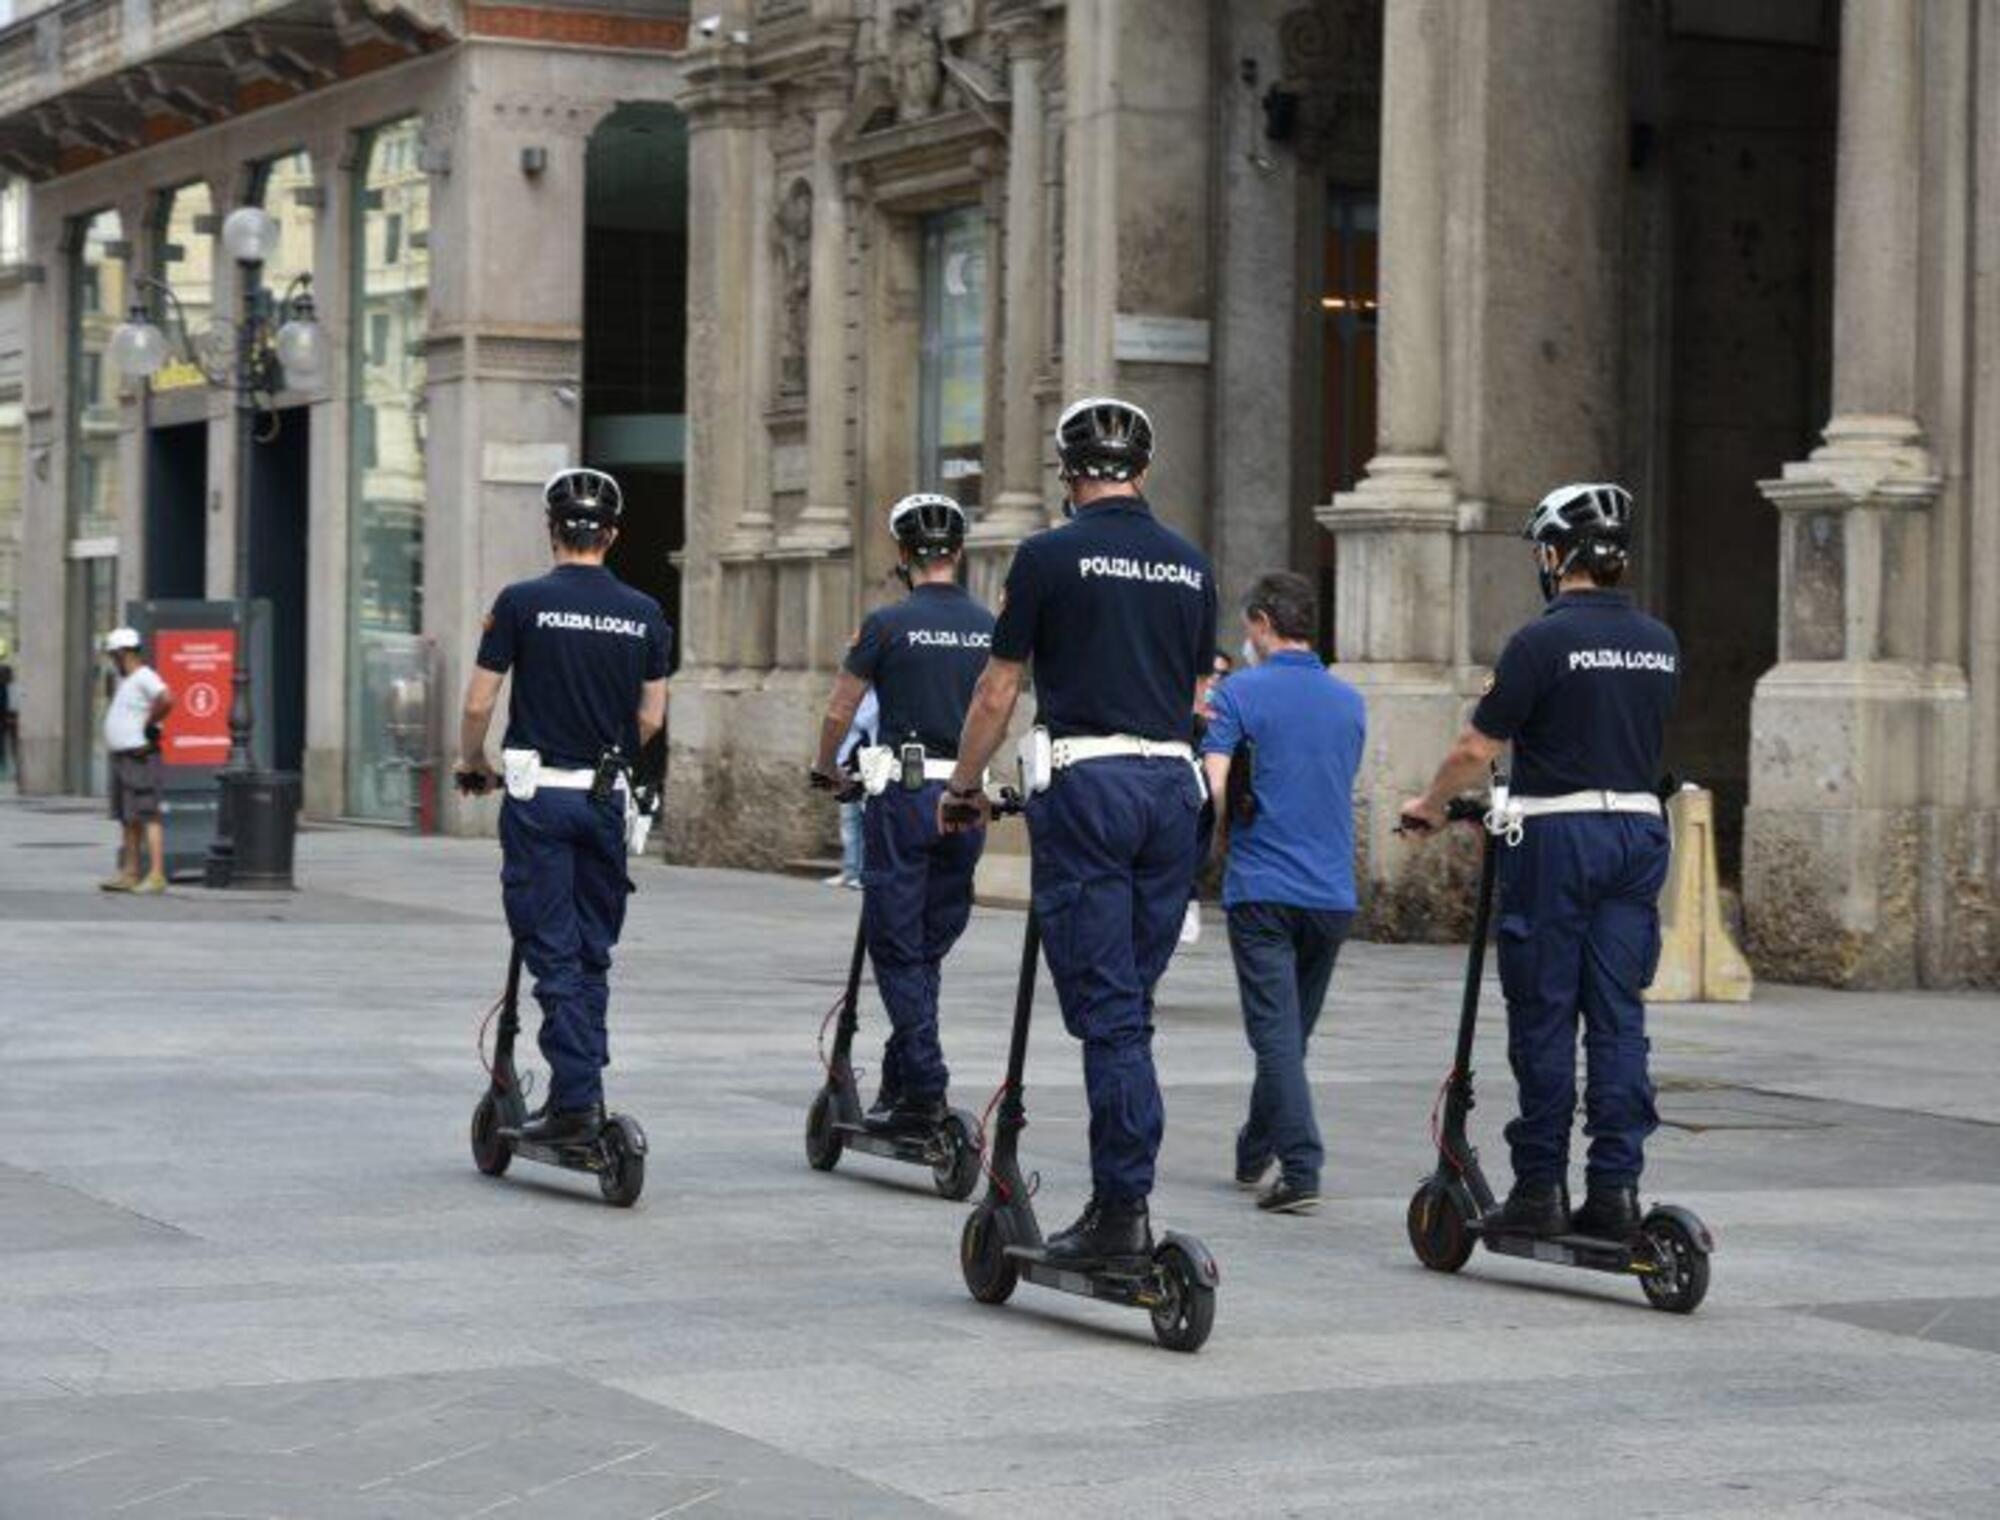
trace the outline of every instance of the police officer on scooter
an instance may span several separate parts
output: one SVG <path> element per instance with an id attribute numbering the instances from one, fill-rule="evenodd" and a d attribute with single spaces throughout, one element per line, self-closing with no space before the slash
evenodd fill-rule
<path id="1" fill-rule="evenodd" d="M 1191 750 L 1194 697 L 1214 653 L 1217 603 L 1211 565 L 1198 549 L 1156 519 L 1142 492 L 1154 445 L 1153 425 L 1141 408 L 1115 398 L 1093 398 L 1072 404 L 1061 416 L 1055 442 L 1073 521 L 1027 538 L 1012 559 L 989 661 L 974 698 L 941 814 L 945 828 L 975 827 L 988 813 L 980 775 L 1007 730 L 1029 660 L 1034 664 L 1039 721 L 1049 736 L 1050 783 L 1028 802 L 1033 898 L 1067 1029 L 1083 1043 L 1094 1194 L 1079 1219 L 1048 1242 L 1048 1261 L 1076 1266 L 1143 1259 L 1154 1247 L 1147 1213 L 1164 1115 L 1151 1053 L 1153 990 L 1176 946 L 1197 864 L 1197 820 L 1206 795 Z"/>
<path id="2" fill-rule="evenodd" d="M 1420 836 L 1441 826 L 1449 798 L 1483 782 L 1506 744 L 1513 744 L 1510 804 L 1489 826 L 1506 829 L 1499 872 L 1498 962 L 1509 1018 L 1509 1057 L 1520 1091 L 1521 1115 L 1506 1127 L 1516 1181 L 1494 1224 L 1527 1233 L 1628 1237 L 1641 1223 L 1636 1194 L 1644 1141 L 1657 1127 L 1642 998 L 1660 951 L 1657 901 L 1669 863 L 1669 835 L 1657 793 L 1664 729 L 1678 693 L 1679 646 L 1671 630 L 1637 610 L 1618 584 L 1627 568 L 1634 507 L 1630 493 L 1615 484 L 1574 484 L 1549 492 L 1526 525 L 1547 609 L 1511 637 L 1469 722 L 1426 793 L 1402 806 L 1404 830 Z M 1586 1049 L 1587 1197 L 1571 1217 L 1567 1184 L 1579 1015 Z"/>
<path id="3" fill-rule="evenodd" d="M 937 803 L 954 763 L 967 707 L 991 645 L 994 616 L 956 581 L 967 527 L 964 508 L 947 496 L 917 493 L 897 502 L 888 517 L 909 594 L 902 602 L 870 612 L 855 636 L 829 700 L 811 780 L 815 787 L 844 794 L 851 784 L 836 775 L 836 753 L 871 685 L 880 702 L 876 744 L 860 753 L 867 800 L 863 817 L 863 933 L 893 1031 L 884 1049 L 879 1095 L 866 1116 L 871 1124 L 903 1130 L 930 1129 L 946 1119 L 948 1077 L 937 1024 L 941 963 L 970 920 L 974 871 L 984 844 L 984 831 L 945 834 L 937 824 Z"/>
<path id="4" fill-rule="evenodd" d="M 506 586 L 487 617 L 465 699 L 457 775 L 462 789 L 482 791 L 495 780 L 484 747 L 502 678 L 511 672 L 513 681 L 503 753 L 507 794 L 500 816 L 503 900 L 511 933 L 521 948 L 543 1015 L 538 1042 L 552 1073 L 547 1102 L 520 1132 L 522 1141 L 561 1145 L 593 1138 L 604 1124 L 601 1070 L 608 1064 L 606 975 L 626 912 L 626 783 L 609 784 L 612 767 L 637 755 L 665 724 L 670 630 L 656 601 L 621 582 L 604 564 L 624 508 L 619 485 L 604 472 L 577 467 L 555 473 L 543 489 L 554 565 L 547 575 Z"/>

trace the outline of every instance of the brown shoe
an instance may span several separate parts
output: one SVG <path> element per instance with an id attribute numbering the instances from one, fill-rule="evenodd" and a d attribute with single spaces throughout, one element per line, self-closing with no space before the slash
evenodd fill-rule
<path id="1" fill-rule="evenodd" d="M 138 885 L 138 878 L 122 874 L 98 883 L 101 890 L 107 892 L 132 892 Z"/>

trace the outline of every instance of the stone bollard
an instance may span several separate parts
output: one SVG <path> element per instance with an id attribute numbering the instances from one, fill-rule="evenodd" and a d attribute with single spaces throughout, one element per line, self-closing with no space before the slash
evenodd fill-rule
<path id="1" fill-rule="evenodd" d="M 1749 964 L 1723 923 L 1714 836 L 1713 796 L 1708 790 L 1688 785 L 1670 798 L 1667 810 L 1673 845 L 1672 861 L 1660 900 L 1662 947 L 1657 971 L 1645 995 L 1648 1002 L 1747 1002 L 1754 984 Z"/>

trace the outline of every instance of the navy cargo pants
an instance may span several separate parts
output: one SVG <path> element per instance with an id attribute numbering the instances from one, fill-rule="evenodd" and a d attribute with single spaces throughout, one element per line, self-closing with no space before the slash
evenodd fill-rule
<path id="1" fill-rule="evenodd" d="M 609 1063 L 606 1019 L 611 952 L 621 932 L 631 885 L 626 873 L 622 797 L 595 804 L 580 790 L 543 789 L 527 802 L 508 797 L 501 812 L 503 902 L 511 931 L 535 980 L 534 993 L 543 1013 L 538 1044 L 551 1069 L 550 1108 L 567 1112 L 602 1102 L 601 1070 Z"/>
<path id="2" fill-rule="evenodd" d="M 1636 1185 L 1643 1165 L 1643 1143 L 1657 1126 L 1641 990 L 1651 981 L 1661 947 L 1657 901 L 1669 863 L 1669 833 L 1663 821 L 1640 815 L 1566 814 L 1529 819 L 1520 845 L 1501 845 L 1498 967 L 1508 1009 L 1509 1059 L 1519 1088 L 1521 1115 L 1505 1128 L 1515 1173 L 1520 1182 L 1564 1181 L 1575 1105 L 1577 1028 L 1580 1014 L 1587 1057 L 1585 1096 L 1588 1182 L 1603 1187 Z"/>
<path id="3" fill-rule="evenodd" d="M 884 1093 L 919 1100 L 944 1096 L 949 1085 L 939 1036 L 938 1011 L 942 961 L 965 929 L 972 905 L 973 874 L 984 845 L 984 831 L 941 836 L 936 823 L 942 781 L 912 792 L 894 784 L 867 802 L 863 820 L 864 933 L 877 985 L 894 1030 L 885 1046 L 881 1076 Z"/>
<path id="4" fill-rule="evenodd" d="M 1151 1053 L 1153 989 L 1175 950 L 1196 867 L 1196 824 L 1203 797 L 1191 767 L 1184 759 L 1125 757 L 1091 761 L 1067 768 L 1027 807 L 1032 845 L 1032 895 L 1046 957 L 1068 1031 L 1083 1043 L 1093 1186 L 1099 1198 L 1112 1204 L 1143 1200 L 1150 1192 L 1165 1118 Z"/>

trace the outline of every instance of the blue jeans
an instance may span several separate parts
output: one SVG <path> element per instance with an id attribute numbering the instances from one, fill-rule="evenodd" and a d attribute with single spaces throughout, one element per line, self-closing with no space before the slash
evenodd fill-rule
<path id="1" fill-rule="evenodd" d="M 1587 1053 L 1585 1134 L 1590 1137 L 1586 1180 L 1597 1187 L 1636 1185 L 1642 1169 L 1644 1141 L 1657 1127 L 1642 990 L 1651 980 L 1661 947 L 1657 901 L 1669 865 L 1670 839 L 1663 821 L 1640 815 L 1577 814 L 1530 819 L 1520 845 L 1501 851 L 1497 963 L 1508 1010 L 1509 1058 L 1520 1092 L 1521 1115 L 1505 1128 L 1516 1176 L 1522 1182 L 1565 1181 L 1576 1098 L 1576 1048 L 1580 1014 Z"/>
<path id="2" fill-rule="evenodd" d="M 939 1039 L 938 1012 L 942 960 L 965 930 L 972 906 L 974 871 L 986 838 L 983 832 L 941 835 L 935 818 L 944 782 L 934 782 L 915 792 L 895 785 L 867 802 L 864 815 L 865 852 L 863 925 L 878 989 L 894 1030 L 885 1047 L 881 1078 L 885 1093 L 919 1100 L 944 1096 L 949 1078 Z"/>
<path id="3" fill-rule="evenodd" d="M 1335 962 L 1354 918 L 1351 912 L 1313 909 L 1276 903 L 1248 902 L 1228 909 L 1229 937 L 1237 977 L 1246 1035 L 1256 1058 L 1248 1119 L 1237 1135 L 1237 1167 L 1240 1175 L 1258 1171 L 1275 1155 L 1287 1184 L 1316 1190 L 1324 1155 L 1305 1069 L 1306 1050 L 1319 1017 Z"/>
<path id="4" fill-rule="evenodd" d="M 862 878 L 865 862 L 863 816 L 863 804 L 858 801 L 840 804 L 841 874 L 848 882 L 859 882 Z"/>
<path id="5" fill-rule="evenodd" d="M 534 994 L 543 1012 L 538 1044 L 551 1069 L 550 1106 L 557 1111 L 587 1108 L 602 1101 L 601 1071 L 609 1062 L 606 1021 L 610 957 L 622 927 L 631 886 L 626 870 L 622 802 L 593 803 L 584 791 L 545 789 L 526 802 L 507 798 L 501 812 L 503 902 L 511 931 L 535 980 Z"/>
<path id="6" fill-rule="evenodd" d="M 1107 1203 L 1137 1202 L 1150 1195 L 1165 1116 L 1151 1054 L 1153 990 L 1176 946 L 1193 879 L 1200 790 L 1186 761 L 1131 757 L 1091 761 L 1065 769 L 1027 808 L 1032 844 L 1032 893 L 1047 962 L 1069 1032 L 1082 1042 L 1094 1191 Z"/>

